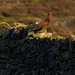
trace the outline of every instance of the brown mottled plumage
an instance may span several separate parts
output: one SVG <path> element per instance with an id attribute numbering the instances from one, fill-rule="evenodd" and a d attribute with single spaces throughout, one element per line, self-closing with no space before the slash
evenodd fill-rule
<path id="1" fill-rule="evenodd" d="M 42 21 L 37 24 L 33 30 L 44 29 L 46 29 L 50 24 L 50 20 L 51 12 L 49 12 L 45 20 Z"/>

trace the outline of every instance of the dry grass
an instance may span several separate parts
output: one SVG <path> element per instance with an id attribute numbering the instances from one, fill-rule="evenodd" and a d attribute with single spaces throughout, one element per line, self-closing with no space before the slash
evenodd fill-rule
<path id="1" fill-rule="evenodd" d="M 75 35 L 75 0 L 64 0 L 66 1 L 62 0 L 19 0 L 19 3 L 18 0 L 14 1 L 16 0 L 11 0 L 6 1 L 6 3 L 0 3 L 0 22 L 6 22 L 13 25 L 14 22 L 20 22 L 26 24 L 32 24 L 38 21 L 41 21 L 41 19 L 45 18 L 45 17 L 50 10 L 52 13 L 51 19 L 52 23 L 50 24 L 53 25 L 48 28 L 48 31 L 54 33 L 52 34 L 67 35 Z M 17 28 L 19 28 L 23 27 L 21 26 L 19 27 Z"/>
<path id="2" fill-rule="evenodd" d="M 7 29 L 11 29 L 11 27 L 8 23 L 4 22 L 1 22 L 0 25 L 0 34 L 1 34 L 7 30 Z"/>
<path id="3" fill-rule="evenodd" d="M 25 19 L 29 17 L 31 18 L 35 17 L 39 18 L 37 17 L 42 18 L 44 18 L 46 16 L 47 12 L 52 11 L 52 16 L 57 17 L 57 18 L 60 17 L 64 17 L 75 16 L 75 12 L 74 14 L 75 10 L 75 1 L 73 0 L 64 0 L 66 1 L 60 0 L 27 0 L 29 1 L 25 0 L 19 0 L 20 2 L 19 4 L 17 1 L 13 0 L 10 1 L 11 0 L 8 0 L 8 2 L 5 3 L 7 4 L 1 4 L 0 7 L 0 14 L 4 16 L 6 17 L 4 18 L 9 17 L 14 17 L 14 19 L 18 20 L 16 21 L 20 21 L 20 20 L 22 21 L 23 20 L 23 21 L 24 23 L 24 18 Z M 21 20 L 20 17 L 21 19 L 22 17 L 22 20 Z"/>
<path id="4" fill-rule="evenodd" d="M 51 26 L 52 26 L 54 30 L 53 33 L 56 32 L 56 34 L 65 36 L 70 35 L 75 35 L 75 20 L 65 20 L 67 21 L 63 20 L 56 20 L 51 22 Z M 48 28 L 48 31 L 51 31 L 51 28 Z"/>

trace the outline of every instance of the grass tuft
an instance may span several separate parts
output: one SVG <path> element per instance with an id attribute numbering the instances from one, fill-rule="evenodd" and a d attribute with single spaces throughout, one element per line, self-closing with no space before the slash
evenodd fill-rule
<path id="1" fill-rule="evenodd" d="M 0 34 L 4 32 L 8 29 L 11 29 L 11 27 L 8 23 L 4 22 L 1 22 L 0 25 Z"/>

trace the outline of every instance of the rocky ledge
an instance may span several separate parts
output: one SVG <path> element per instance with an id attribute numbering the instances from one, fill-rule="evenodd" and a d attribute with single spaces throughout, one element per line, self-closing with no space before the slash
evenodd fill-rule
<path id="1" fill-rule="evenodd" d="M 37 38 L 32 36 L 28 37 L 28 32 L 24 30 L 24 29 L 23 27 L 20 31 L 14 32 L 15 29 L 7 30 L 4 34 L 0 35 L 0 75 L 75 75 L 75 41 L 73 41 L 69 38 L 61 39 L 57 40 L 59 39 L 53 39 L 45 37 L 46 38 Z M 31 37 L 33 38 L 30 38 Z"/>

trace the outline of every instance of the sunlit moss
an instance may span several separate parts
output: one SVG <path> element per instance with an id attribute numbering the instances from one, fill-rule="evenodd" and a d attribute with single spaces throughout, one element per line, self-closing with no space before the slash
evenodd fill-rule
<path id="1" fill-rule="evenodd" d="M 16 31 L 24 27 L 26 27 L 28 26 L 22 23 L 16 23 L 15 26 Z"/>
<path id="2" fill-rule="evenodd" d="M 54 35 L 49 38 L 54 39 L 59 39 L 57 40 L 61 39 L 65 39 L 64 38 L 63 36 L 56 35 Z"/>
<path id="3" fill-rule="evenodd" d="M 0 27 L 4 27 L 3 26 L 8 28 L 12 28 L 11 27 L 7 22 L 1 22 L 0 25 Z"/>
<path id="4" fill-rule="evenodd" d="M 0 34 L 7 30 L 7 29 L 11 29 L 11 27 L 8 23 L 4 22 L 1 22 L 0 25 Z"/>

